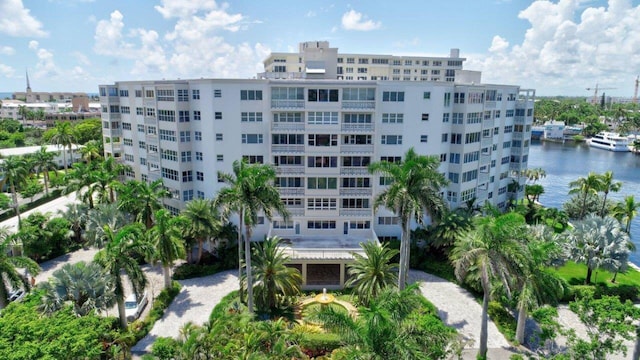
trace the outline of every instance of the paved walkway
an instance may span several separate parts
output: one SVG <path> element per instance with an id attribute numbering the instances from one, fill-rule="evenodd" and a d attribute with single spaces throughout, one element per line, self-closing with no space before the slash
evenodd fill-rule
<path id="1" fill-rule="evenodd" d="M 204 277 L 179 281 L 182 286 L 180 293 L 166 310 L 162 318 L 155 323 L 150 333 L 132 348 L 132 353 L 139 355 L 150 352 L 153 342 L 159 337 L 169 337 L 178 338 L 181 327 L 190 322 L 196 325 L 202 325 L 208 320 L 212 310 L 226 294 L 239 288 L 237 274 L 237 270 L 230 270 Z"/>
<path id="2" fill-rule="evenodd" d="M 60 197 L 21 214 L 21 219 L 25 219 L 27 217 L 32 213 L 36 212 L 45 213 L 50 213 L 55 214 L 59 210 L 65 210 L 68 204 L 76 202 L 75 192 Z M 0 223 L 0 227 L 7 227 L 13 232 L 17 231 L 18 222 L 17 215 Z"/>

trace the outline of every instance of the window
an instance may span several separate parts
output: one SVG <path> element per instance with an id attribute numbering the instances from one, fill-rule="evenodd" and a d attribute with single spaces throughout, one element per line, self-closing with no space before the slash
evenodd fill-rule
<path id="1" fill-rule="evenodd" d="M 120 113 L 125 114 L 130 114 L 130 107 L 128 106 L 121 106 L 120 109 Z"/>
<path id="2" fill-rule="evenodd" d="M 132 139 L 124 138 L 123 141 L 123 145 L 126 146 L 133 146 L 133 141 Z"/>
<path id="3" fill-rule="evenodd" d="M 379 185 L 383 186 L 390 185 L 393 183 L 393 178 L 391 177 L 387 177 L 381 176 L 379 180 Z"/>
<path id="4" fill-rule="evenodd" d="M 402 143 L 402 135 L 382 135 L 381 138 L 381 144 L 392 145 L 401 145 Z"/>
<path id="5" fill-rule="evenodd" d="M 175 131 L 160 129 L 159 132 L 159 136 L 160 140 L 164 140 L 174 142 L 176 141 L 176 136 Z"/>
<path id="6" fill-rule="evenodd" d="M 129 154 L 125 154 L 124 156 L 125 160 L 130 162 L 134 162 L 134 158 L 133 155 Z"/>
<path id="7" fill-rule="evenodd" d="M 175 122 L 175 111 L 171 110 L 158 110 L 158 120 L 161 121 L 171 122 Z"/>
<path id="8" fill-rule="evenodd" d="M 201 111 L 193 111 L 193 117 L 194 121 L 200 121 L 201 119 Z"/>
<path id="9" fill-rule="evenodd" d="M 464 163 L 468 163 L 472 162 L 477 161 L 479 160 L 480 152 L 478 151 L 471 151 L 473 152 L 465 153 L 464 156 Z"/>
<path id="10" fill-rule="evenodd" d="M 147 162 L 146 158 L 141 157 L 140 160 L 140 164 L 144 166 L 145 164 L 146 166 Z"/>
<path id="11" fill-rule="evenodd" d="M 189 201 L 193 200 L 194 191 L 191 189 L 189 190 L 184 190 L 183 193 L 183 201 Z"/>
<path id="12" fill-rule="evenodd" d="M 398 225 L 400 224 L 400 220 L 399 217 L 392 216 L 389 216 L 385 217 L 378 217 L 378 225 Z"/>
<path id="13" fill-rule="evenodd" d="M 460 201 L 464 202 L 468 201 L 472 199 L 476 196 L 476 188 L 471 188 L 473 189 L 464 190 L 466 191 L 461 192 L 460 197 Z"/>
<path id="14" fill-rule="evenodd" d="M 465 144 L 475 143 L 480 141 L 481 136 L 481 132 L 472 132 L 474 133 L 469 133 L 465 135 Z"/>
<path id="15" fill-rule="evenodd" d="M 196 177 L 197 181 L 204 181 L 204 173 L 199 171 L 196 172 Z"/>
<path id="16" fill-rule="evenodd" d="M 333 168 L 337 167 L 337 157 L 333 156 L 309 156 L 308 159 L 307 166 L 311 168 Z"/>
<path id="17" fill-rule="evenodd" d="M 446 162 L 447 160 L 447 155 L 446 153 L 442 153 L 441 155 L 440 153 L 440 160 L 441 164 L 442 162 Z"/>
<path id="18" fill-rule="evenodd" d="M 451 133 L 451 138 L 450 143 L 453 144 L 461 144 L 462 142 L 462 134 L 458 133 Z"/>
<path id="19" fill-rule="evenodd" d="M 141 107 L 136 107 L 136 115 L 144 115 L 143 110 L 143 108 Z"/>
<path id="20" fill-rule="evenodd" d="M 274 229 L 294 229 L 294 225 L 293 221 L 285 221 L 279 220 L 275 220 L 271 222 Z"/>
<path id="21" fill-rule="evenodd" d="M 191 132 L 189 131 L 180 131 L 180 142 L 190 142 L 191 140 Z"/>
<path id="22" fill-rule="evenodd" d="M 402 91 L 384 91 L 383 94 L 383 102 L 404 102 L 404 92 Z"/>
<path id="23" fill-rule="evenodd" d="M 217 133 L 215 134 L 216 140 L 217 141 L 223 141 L 223 134 L 221 133 Z"/>
<path id="24" fill-rule="evenodd" d="M 299 123 L 303 122 L 303 117 L 302 113 L 298 112 L 284 112 L 280 113 L 274 113 L 273 116 L 273 122 L 278 123 L 278 122 L 283 123 Z"/>
<path id="25" fill-rule="evenodd" d="M 145 130 L 144 125 L 140 124 L 138 124 L 137 127 L 138 132 L 145 132 Z"/>
<path id="26" fill-rule="evenodd" d="M 513 126 L 511 125 L 509 125 L 504 127 L 504 131 L 505 135 L 507 133 L 512 133 L 513 131 Z"/>
<path id="27" fill-rule="evenodd" d="M 307 120 L 309 124 L 326 125 L 338 125 L 338 112 L 309 112 Z"/>
<path id="28" fill-rule="evenodd" d="M 241 121 L 244 122 L 262 122 L 263 120 L 263 113 L 261 112 L 241 112 Z"/>
<path id="29" fill-rule="evenodd" d="M 171 169 L 162 167 L 161 172 L 162 177 L 171 180 L 178 181 L 178 171 Z"/>
<path id="30" fill-rule="evenodd" d="M 203 161 L 203 153 L 201 152 L 196 151 L 195 153 L 195 157 L 197 161 Z"/>
<path id="31" fill-rule="evenodd" d="M 241 158 L 249 164 L 262 164 L 264 163 L 264 159 L 262 155 L 245 155 Z"/>
<path id="32" fill-rule="evenodd" d="M 447 191 L 447 200 L 451 202 L 457 202 L 457 192 Z"/>
<path id="33" fill-rule="evenodd" d="M 132 130 L 132 126 L 131 123 L 123 122 L 122 125 L 122 129 L 125 130 Z"/>
<path id="34" fill-rule="evenodd" d="M 343 123 L 348 124 L 370 124 L 372 121 L 372 114 L 346 113 L 343 116 Z"/>
<path id="35" fill-rule="evenodd" d="M 343 135 L 342 140 L 342 144 L 347 145 L 364 145 L 371 144 L 372 142 L 372 136 L 370 135 Z"/>
<path id="36" fill-rule="evenodd" d="M 371 187 L 371 183 L 370 178 L 366 177 L 355 177 L 351 178 L 347 177 L 348 178 L 342 178 L 341 183 L 341 187 L 344 188 L 369 188 Z"/>
<path id="37" fill-rule="evenodd" d="M 339 89 L 307 89 L 307 100 L 310 102 L 339 102 Z"/>
<path id="38" fill-rule="evenodd" d="M 448 142 L 448 133 L 444 133 L 446 134 L 442 134 L 441 137 L 441 142 L 444 143 Z"/>
<path id="39" fill-rule="evenodd" d="M 465 93 L 461 92 L 455 92 L 454 95 L 454 103 L 457 104 L 464 104 L 465 102 Z"/>
<path id="40" fill-rule="evenodd" d="M 157 101 L 167 101 L 171 102 L 174 101 L 174 91 L 169 89 L 161 89 L 157 90 Z"/>
<path id="41" fill-rule="evenodd" d="M 304 88 L 300 87 L 273 87 L 271 90 L 271 100 L 304 100 Z"/>
<path id="42" fill-rule="evenodd" d="M 167 150 L 163 149 L 161 153 L 161 158 L 165 160 L 176 161 L 177 161 L 177 152 L 172 150 Z"/>
<path id="43" fill-rule="evenodd" d="M 362 220 L 358 220 L 360 221 L 350 221 L 349 225 L 350 229 L 370 229 L 370 221 Z"/>
<path id="44" fill-rule="evenodd" d="M 156 127 L 152 126 L 147 126 L 147 134 L 155 136 L 156 134 L 157 136 L 157 131 Z"/>
<path id="45" fill-rule="evenodd" d="M 469 92 L 468 97 L 467 103 L 472 104 L 480 104 L 484 102 L 484 92 Z"/>
<path id="46" fill-rule="evenodd" d="M 216 158 L 218 162 L 220 162 L 224 161 L 224 155 L 222 154 L 217 154 Z"/>
<path id="47" fill-rule="evenodd" d="M 156 113 L 154 108 L 145 108 L 145 115 L 148 117 L 155 117 L 155 115 Z"/>
<path id="48" fill-rule="evenodd" d="M 423 143 L 427 143 L 428 141 L 428 135 L 421 135 L 420 138 L 420 142 Z"/>
<path id="49" fill-rule="evenodd" d="M 307 180 L 307 189 L 337 189 L 337 178 L 333 177 L 308 177 Z"/>
<path id="50" fill-rule="evenodd" d="M 450 153 L 449 158 L 449 162 L 455 164 L 459 164 L 460 162 L 460 154 L 458 153 Z"/>
<path id="51" fill-rule="evenodd" d="M 482 122 L 482 113 L 480 112 L 475 112 L 471 113 L 468 113 L 467 116 L 467 124 L 477 124 Z"/>
<path id="52" fill-rule="evenodd" d="M 341 208 L 346 209 L 365 209 L 369 208 L 369 199 L 363 198 L 348 198 L 346 199 L 342 199 L 341 206 Z"/>
<path id="53" fill-rule="evenodd" d="M 505 141 L 507 142 L 503 142 L 503 149 L 510 148 L 511 146 L 511 141 Z"/>
<path id="54" fill-rule="evenodd" d="M 338 134 L 308 134 L 308 146 L 338 146 Z"/>
<path id="55" fill-rule="evenodd" d="M 222 112 L 215 112 L 214 115 L 214 119 L 217 120 L 222 120 Z"/>
<path id="56" fill-rule="evenodd" d="M 450 114 L 448 113 L 444 113 L 443 115 L 442 122 L 444 123 L 448 123 L 450 119 Z"/>
<path id="57" fill-rule="evenodd" d="M 291 188 L 302 188 L 304 183 L 302 178 L 300 177 L 278 177 L 274 180 L 274 184 L 276 187 Z"/>
<path id="58" fill-rule="evenodd" d="M 427 113 L 422 113 L 421 118 L 422 121 L 428 121 L 429 119 L 429 114 Z"/>
<path id="59" fill-rule="evenodd" d="M 307 224 L 307 228 L 310 229 L 336 229 L 336 222 L 334 221 L 327 220 L 323 220 L 321 221 L 308 221 Z"/>
<path id="60" fill-rule="evenodd" d="M 122 97 L 128 97 L 129 95 L 128 90 L 121 90 L 123 89 L 119 90 L 119 96 Z"/>
<path id="61" fill-rule="evenodd" d="M 177 92 L 178 101 L 181 102 L 185 102 L 189 100 L 188 94 L 188 90 L 186 89 L 178 89 Z"/>
<path id="62" fill-rule="evenodd" d="M 448 174 L 448 178 L 451 183 L 455 183 L 455 184 L 459 183 L 459 174 L 457 173 L 449 172 Z"/>
<path id="63" fill-rule="evenodd" d="M 455 124 L 463 124 L 464 122 L 464 113 L 453 113 L 452 123 Z"/>
<path id="64" fill-rule="evenodd" d="M 182 182 L 192 182 L 193 180 L 193 174 L 192 170 L 182 171 Z"/>
<path id="65" fill-rule="evenodd" d="M 190 111 L 184 110 L 185 111 L 180 110 L 179 113 L 179 122 L 188 122 L 190 121 L 189 112 Z"/>
<path id="66" fill-rule="evenodd" d="M 192 154 L 191 151 L 185 151 L 181 152 L 181 161 L 184 162 L 191 162 L 192 158 Z"/>
<path id="67" fill-rule="evenodd" d="M 240 95 L 240 99 L 243 100 L 262 100 L 262 90 L 241 90 Z"/>
<path id="68" fill-rule="evenodd" d="M 279 144 L 286 145 L 286 144 L 303 145 L 304 143 L 304 136 L 301 134 L 272 134 L 272 144 Z"/>
<path id="69" fill-rule="evenodd" d="M 382 123 L 403 123 L 403 118 L 404 114 L 400 113 L 383 113 L 382 116 Z"/>
<path id="70" fill-rule="evenodd" d="M 145 93 L 145 97 L 148 98 L 152 98 L 156 97 L 154 95 L 154 90 L 146 90 Z"/>
<path id="71" fill-rule="evenodd" d="M 198 190 L 197 193 L 197 198 L 200 199 L 204 199 L 205 197 L 205 195 L 203 191 Z"/>
<path id="72" fill-rule="evenodd" d="M 342 166 L 349 167 L 366 167 L 370 164 L 371 160 L 372 159 L 368 156 L 344 156 L 346 157 L 342 157 Z"/>
<path id="73" fill-rule="evenodd" d="M 506 110 L 505 116 L 508 118 L 510 117 L 514 117 L 514 110 Z"/>
<path id="74" fill-rule="evenodd" d="M 140 90 L 135 90 L 135 97 L 139 97 L 138 98 L 142 97 L 142 91 Z"/>
<path id="75" fill-rule="evenodd" d="M 244 144 L 262 144 L 263 142 L 263 134 L 242 134 L 241 137 L 241 142 Z"/>
<path id="76" fill-rule="evenodd" d="M 193 89 L 192 92 L 192 99 L 195 100 L 199 100 L 200 98 L 200 90 L 198 89 Z"/>
<path id="77" fill-rule="evenodd" d="M 303 157 L 301 156 L 296 156 L 287 155 L 283 156 L 274 156 L 273 161 L 274 165 L 277 166 L 302 166 L 303 164 Z"/>
<path id="78" fill-rule="evenodd" d="M 214 98 L 221 98 L 222 94 L 222 93 L 221 89 L 215 89 L 214 92 Z"/>
<path id="79" fill-rule="evenodd" d="M 200 131 L 195 131 L 194 134 L 194 140 L 197 141 L 202 141 L 202 132 Z"/>
<path id="80" fill-rule="evenodd" d="M 375 100 L 375 88 L 344 88 L 342 94 L 342 101 L 371 101 Z"/>

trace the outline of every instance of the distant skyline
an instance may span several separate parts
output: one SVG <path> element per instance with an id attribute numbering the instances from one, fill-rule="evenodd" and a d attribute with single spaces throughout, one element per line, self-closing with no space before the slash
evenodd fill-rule
<path id="1" fill-rule="evenodd" d="M 297 52 L 298 42 L 327 40 L 342 53 L 448 56 L 450 48 L 459 48 L 461 56 L 467 58 L 465 69 L 483 71 L 483 83 L 513 84 L 535 89 L 538 95 L 590 96 L 594 92 L 586 90 L 598 84 L 608 95 L 632 97 L 636 76 L 640 74 L 640 0 L 567 0 L 530 2 L 518 0 L 467 0 L 443 2 L 421 1 L 386 2 L 357 0 L 347 3 L 336 2 L 276 1 L 148 0 L 141 1 L 107 0 L 0 0 L 0 92 L 25 91 L 25 72 L 28 68 L 32 91 L 74 91 L 97 92 L 98 85 L 129 80 L 192 78 L 250 78 L 263 71 L 262 60 L 271 52 Z"/>

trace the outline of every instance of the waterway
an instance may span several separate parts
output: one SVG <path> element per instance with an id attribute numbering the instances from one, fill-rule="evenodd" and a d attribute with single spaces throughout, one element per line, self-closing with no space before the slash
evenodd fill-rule
<path id="1" fill-rule="evenodd" d="M 622 189 L 617 193 L 610 193 L 608 197 L 615 201 L 621 200 L 628 195 L 635 195 L 636 201 L 640 201 L 640 155 L 635 155 L 630 152 L 626 153 L 612 152 L 605 150 L 591 148 L 586 144 L 542 142 L 535 141 L 530 145 L 529 160 L 529 168 L 543 168 L 548 175 L 537 183 L 544 186 L 545 193 L 541 196 L 540 201 L 545 206 L 562 209 L 562 204 L 568 200 L 569 183 L 581 177 L 587 176 L 589 172 L 603 173 L 609 170 L 613 171 L 614 180 L 622 182 Z M 630 261 L 634 264 L 640 266 L 640 214 L 632 221 L 631 230 L 632 241 L 637 245 L 638 251 L 630 254 Z"/>

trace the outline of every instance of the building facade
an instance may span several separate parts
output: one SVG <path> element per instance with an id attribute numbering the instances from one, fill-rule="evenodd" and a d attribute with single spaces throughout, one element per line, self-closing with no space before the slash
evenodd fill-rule
<path id="1" fill-rule="evenodd" d="M 218 181 L 218 171 L 231 173 L 233 160 L 275 165 L 278 176 L 276 184 L 291 215 L 287 222 L 277 217 L 271 222 L 261 217 L 252 241 L 275 235 L 286 239 L 293 264 L 301 270 L 307 288 L 343 286 L 345 278 L 345 264 L 352 260 L 351 252 L 358 251 L 360 242 L 401 236 L 398 218 L 386 208 L 373 212 L 374 197 L 385 187 L 385 179 L 369 174 L 367 167 L 373 161 L 399 161 L 411 146 L 421 154 L 438 156 L 441 161 L 440 171 L 451 181 L 442 194 L 453 208 L 475 198 L 479 205 L 487 201 L 504 209 L 509 199 L 523 197 L 522 170 L 526 169 L 533 116 L 534 90 L 522 90 L 517 86 L 481 84 L 479 73 L 455 70 L 455 81 L 351 80 L 334 78 L 325 63 L 324 79 L 320 76 L 323 65 L 317 60 L 294 77 L 283 79 L 266 76 L 260 79 L 213 79 L 121 82 L 100 86 L 106 155 L 119 158 L 132 169 L 127 176 L 144 181 L 162 180 L 174 197 L 166 201 L 167 208 L 176 213 L 194 198 L 213 198 L 225 184 Z"/>

